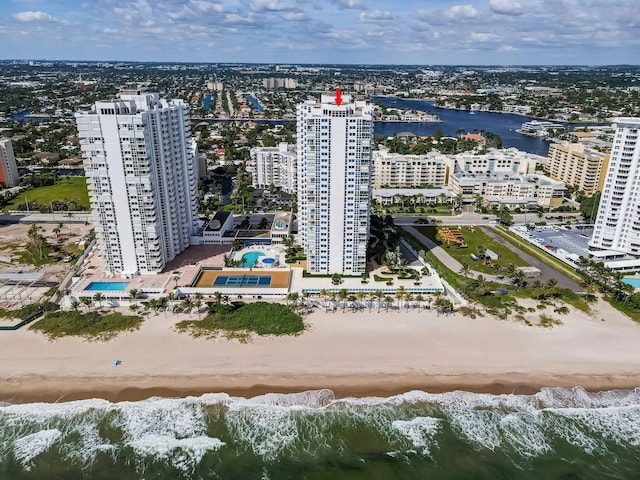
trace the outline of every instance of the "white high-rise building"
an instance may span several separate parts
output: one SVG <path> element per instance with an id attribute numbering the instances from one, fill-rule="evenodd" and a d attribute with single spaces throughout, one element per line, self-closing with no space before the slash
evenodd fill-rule
<path id="1" fill-rule="evenodd" d="M 373 130 L 373 106 L 363 101 L 352 102 L 350 96 L 344 95 L 341 105 L 337 105 L 335 97 L 323 95 L 320 102 L 308 101 L 297 106 L 298 184 L 298 220 L 302 243 L 307 259 L 307 271 L 316 274 L 359 274 L 365 272 L 367 243 L 369 238 L 371 191 L 371 157 Z"/>
<path id="2" fill-rule="evenodd" d="M 16 187 L 19 183 L 19 175 L 15 158 L 11 139 L 0 139 L 0 187 L 9 188 Z"/>
<path id="3" fill-rule="evenodd" d="M 92 112 L 75 114 L 84 158 L 97 239 L 103 259 L 105 271 L 116 275 L 148 274 L 160 272 L 170 260 L 187 248 L 197 219 L 196 188 L 198 173 L 197 149 L 191 138 L 188 110 L 182 101 L 160 99 L 157 94 L 133 94 L 121 94 L 119 101 L 97 101 Z"/>
<path id="4" fill-rule="evenodd" d="M 264 189 L 269 188 L 272 184 L 276 187 L 281 188 L 283 192 L 291 194 L 296 193 L 297 183 L 297 161 L 296 146 L 282 142 L 276 147 L 255 147 L 250 150 L 251 162 L 247 165 L 247 169 L 252 175 L 252 182 L 254 187 Z"/>
<path id="5" fill-rule="evenodd" d="M 640 118 L 615 118 L 616 131 L 604 184 L 596 222 L 593 235 L 590 242 L 590 246 L 634 255 L 640 255 L 640 143 L 639 139 L 640 127 Z"/>

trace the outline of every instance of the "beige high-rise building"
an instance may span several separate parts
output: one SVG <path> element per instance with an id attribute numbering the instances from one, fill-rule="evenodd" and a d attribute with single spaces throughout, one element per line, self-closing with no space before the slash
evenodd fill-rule
<path id="1" fill-rule="evenodd" d="M 589 196 L 594 194 L 602 189 L 610 156 L 601 152 L 586 148 L 584 144 L 562 141 L 562 142 L 550 145 L 548 156 L 549 160 L 545 168 L 550 177 L 564 182 Z"/>

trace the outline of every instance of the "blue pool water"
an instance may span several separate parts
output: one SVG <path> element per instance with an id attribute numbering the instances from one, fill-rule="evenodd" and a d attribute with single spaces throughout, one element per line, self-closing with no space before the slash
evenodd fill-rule
<path id="1" fill-rule="evenodd" d="M 265 258 L 261 260 L 263 264 L 273 264 L 277 261 L 273 258 Z"/>
<path id="2" fill-rule="evenodd" d="M 91 282 L 85 287 L 84 291 L 122 291 L 126 289 L 130 282 Z"/>
<path id="3" fill-rule="evenodd" d="M 626 277 L 622 279 L 622 282 L 626 283 L 632 286 L 637 289 L 640 289 L 640 278 L 636 277 Z"/>
<path id="4" fill-rule="evenodd" d="M 265 256 L 265 253 L 257 251 L 255 252 L 249 252 L 242 255 L 241 260 L 241 266 L 251 267 L 255 265 L 257 262 L 259 257 Z M 244 260 L 244 263 L 242 263 L 242 260 Z"/>

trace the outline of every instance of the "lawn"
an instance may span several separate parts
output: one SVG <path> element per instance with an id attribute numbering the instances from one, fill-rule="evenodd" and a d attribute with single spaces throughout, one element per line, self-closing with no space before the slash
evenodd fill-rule
<path id="1" fill-rule="evenodd" d="M 35 202 L 48 208 L 52 201 L 74 200 L 79 205 L 89 210 L 90 206 L 88 192 L 85 177 L 63 177 L 57 184 L 49 186 L 28 189 L 22 192 L 5 207 L 4 211 L 15 210 L 27 200 L 31 203 Z"/>
<path id="2" fill-rule="evenodd" d="M 476 227 L 474 232 L 470 231 L 468 227 L 463 226 L 461 231 L 468 248 L 458 248 L 453 245 L 448 246 L 437 238 L 437 232 L 443 228 L 448 228 L 443 226 L 416 226 L 414 227 L 424 235 L 443 247 L 449 255 L 460 262 L 464 262 L 470 265 L 473 270 L 483 273 L 487 273 L 496 274 L 496 269 L 486 265 L 481 261 L 471 261 L 470 254 L 479 255 L 479 245 L 483 248 L 492 250 L 501 256 L 496 263 L 503 266 L 511 264 L 515 266 L 529 266 L 529 264 L 519 257 L 517 253 L 505 247 L 484 233 L 480 228 Z M 456 227 L 447 227 L 450 228 L 458 228 Z"/>

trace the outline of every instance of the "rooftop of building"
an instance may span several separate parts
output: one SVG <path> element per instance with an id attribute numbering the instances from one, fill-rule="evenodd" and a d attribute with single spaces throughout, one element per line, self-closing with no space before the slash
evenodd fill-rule
<path id="1" fill-rule="evenodd" d="M 495 183 L 509 181 L 507 182 L 535 183 L 543 185 L 564 185 L 564 182 L 552 179 L 544 175 L 538 174 L 499 173 L 479 173 L 457 172 L 452 174 L 459 182 L 464 181 L 469 181 L 469 183 L 477 183 L 478 181 L 491 182 Z"/>
<path id="2" fill-rule="evenodd" d="M 229 212 L 218 211 L 210 220 L 207 224 L 204 230 L 207 231 L 220 231 L 223 225 L 224 225 L 231 213 Z"/>
<path id="3" fill-rule="evenodd" d="M 414 196 L 421 195 L 428 198 L 434 198 L 441 196 L 451 197 L 452 195 L 449 189 L 445 188 L 434 188 L 430 189 L 424 188 L 381 188 L 372 190 L 372 196 L 377 197 L 393 197 L 398 195 L 409 196 Z"/>

